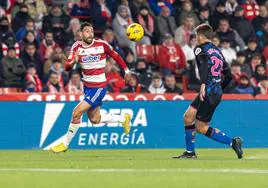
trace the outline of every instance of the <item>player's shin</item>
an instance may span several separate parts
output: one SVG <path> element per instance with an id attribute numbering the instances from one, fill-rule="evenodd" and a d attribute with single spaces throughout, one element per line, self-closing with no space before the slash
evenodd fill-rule
<path id="1" fill-rule="evenodd" d="M 68 147 L 71 141 L 75 135 L 77 131 L 80 126 L 80 122 L 78 123 L 79 122 L 73 123 L 71 122 L 69 127 L 67 133 L 66 139 L 64 144 Z"/>
<path id="2" fill-rule="evenodd" d="M 232 138 L 231 138 L 223 132 L 220 130 L 216 128 L 209 127 L 205 135 L 206 136 L 216 141 L 224 144 L 229 145 L 231 146 L 232 144 Z"/>
<path id="3" fill-rule="evenodd" d="M 195 143 L 196 129 L 194 123 L 193 125 L 187 126 L 185 126 L 185 135 L 186 147 L 186 151 L 189 152 L 195 152 Z"/>

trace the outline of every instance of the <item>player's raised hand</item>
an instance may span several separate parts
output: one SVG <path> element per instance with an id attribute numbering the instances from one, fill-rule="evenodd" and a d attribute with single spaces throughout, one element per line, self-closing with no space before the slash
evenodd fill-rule
<path id="1" fill-rule="evenodd" d="M 206 85 L 205 84 L 201 84 L 200 93 L 200 100 L 203 101 L 204 101 L 205 97 L 205 89 Z"/>

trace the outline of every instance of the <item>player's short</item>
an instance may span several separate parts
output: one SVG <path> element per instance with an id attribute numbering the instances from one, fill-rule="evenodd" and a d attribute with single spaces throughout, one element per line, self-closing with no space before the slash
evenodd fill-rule
<path id="1" fill-rule="evenodd" d="M 215 111 L 217 107 L 221 100 L 222 94 L 213 93 L 213 92 L 206 96 L 204 101 L 201 101 L 199 95 L 195 98 L 191 104 L 192 107 L 196 109 L 197 109 L 196 119 L 201 121 L 204 122 L 210 122 Z"/>
<path id="2" fill-rule="evenodd" d="M 84 87 L 84 100 L 91 105 L 92 110 L 93 109 L 97 107 L 102 105 L 102 101 L 107 91 L 107 89 L 105 88 L 89 88 L 85 86 Z"/>

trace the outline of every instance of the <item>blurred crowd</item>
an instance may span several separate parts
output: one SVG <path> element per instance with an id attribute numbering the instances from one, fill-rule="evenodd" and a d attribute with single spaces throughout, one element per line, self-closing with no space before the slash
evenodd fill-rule
<path id="1" fill-rule="evenodd" d="M 229 93 L 250 94 L 254 95 L 261 94 L 268 94 L 268 0 L 149 0 L 0 0 L 0 87 L 11 88 L 21 88 L 22 92 L 81 93 L 83 89 L 80 72 L 80 65 L 76 64 L 71 72 L 65 72 L 63 65 L 73 43 L 81 38 L 80 26 L 83 21 L 93 22 L 96 37 L 107 41 L 125 60 L 133 74 L 126 86 L 123 77 L 123 73 L 112 58 L 107 58 L 106 72 L 109 92 L 152 93 L 173 93 L 194 92 L 199 91 L 198 69 L 195 65 L 195 57 L 193 51 L 197 44 L 196 37 L 193 32 L 195 26 L 201 23 L 209 23 L 213 28 L 215 32 L 212 42 L 221 49 L 223 54 L 231 69 L 233 79 L 224 92 Z M 133 22 L 141 24 L 145 30 L 145 35 L 141 41 L 137 43 L 130 41 L 125 34 L 126 27 Z"/>

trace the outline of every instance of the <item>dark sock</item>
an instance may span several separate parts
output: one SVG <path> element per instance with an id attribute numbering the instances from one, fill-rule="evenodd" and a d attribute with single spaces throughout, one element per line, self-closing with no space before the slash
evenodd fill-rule
<path id="1" fill-rule="evenodd" d="M 193 125 L 187 126 L 185 126 L 185 136 L 186 146 L 186 150 L 189 152 L 195 152 L 195 141 L 196 129 L 194 123 Z"/>
<path id="2" fill-rule="evenodd" d="M 223 132 L 218 129 L 217 129 L 210 127 L 209 127 L 206 134 L 205 135 L 210 138 L 216 141 L 227 145 L 231 145 L 232 141 L 232 140 L 233 139 L 228 136 Z"/>

